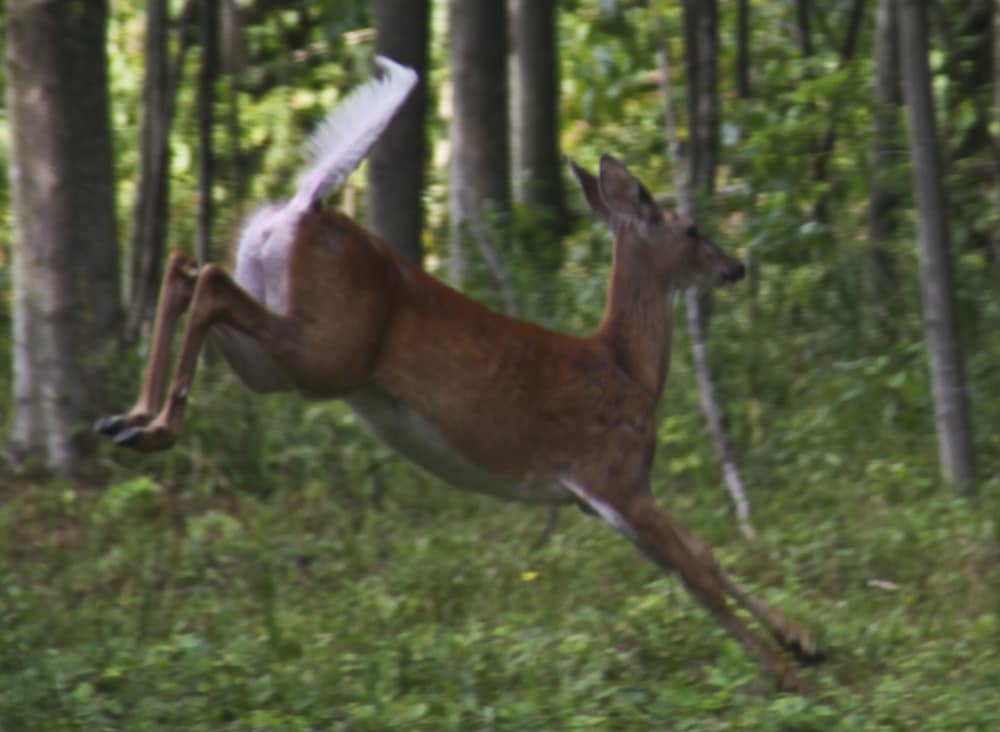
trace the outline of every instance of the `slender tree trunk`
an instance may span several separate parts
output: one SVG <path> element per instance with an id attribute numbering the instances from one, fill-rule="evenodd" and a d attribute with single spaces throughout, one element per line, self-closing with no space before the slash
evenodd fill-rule
<path id="1" fill-rule="evenodd" d="M 422 197 L 427 146 L 425 124 L 428 91 L 427 70 L 429 27 L 429 0 L 376 0 L 374 9 L 376 30 L 375 52 L 415 69 L 420 77 L 418 85 L 369 155 L 367 200 L 368 222 L 371 230 L 417 264 L 422 260 L 421 238 L 423 227 Z"/>
<path id="2" fill-rule="evenodd" d="M 813 179 L 823 183 L 828 177 L 827 169 L 836 141 L 836 132 L 839 119 L 836 105 L 829 119 L 826 130 L 818 145 L 814 156 Z M 864 16 L 865 0 L 853 0 L 849 13 L 847 28 L 840 49 L 838 68 L 844 68 L 850 61 L 854 55 Z M 826 221 L 828 198 L 826 194 L 821 194 L 813 207 L 813 217 L 819 221 Z"/>
<path id="3" fill-rule="evenodd" d="M 146 73 L 144 78 L 140 130 L 139 175 L 127 253 L 126 290 L 127 315 L 123 340 L 127 343 L 134 342 L 149 314 L 154 296 L 158 289 L 166 237 L 169 199 L 169 132 L 173 115 L 179 73 L 187 43 L 186 30 L 193 6 L 190 0 L 181 16 L 177 56 L 172 69 L 169 62 L 167 44 L 169 20 L 167 0 L 151 0 L 147 7 L 145 50 Z"/>
<path id="4" fill-rule="evenodd" d="M 752 96 L 751 81 L 750 38 L 752 25 L 750 0 L 739 0 L 738 7 L 737 30 L 737 55 L 736 84 L 738 96 L 742 99 L 748 99 Z"/>
<path id="5" fill-rule="evenodd" d="M 922 0 L 900 0 L 901 55 L 918 217 L 918 237 L 924 324 L 929 357 L 939 454 L 944 480 L 954 484 L 960 495 L 971 496 L 975 493 L 973 440 L 958 323 L 955 308 L 942 166 L 940 161 L 928 63 L 928 31 L 926 2 Z"/>
<path id="6" fill-rule="evenodd" d="M 665 37 L 661 42 L 659 57 L 668 142 L 671 152 L 678 205 L 681 212 L 693 217 L 695 205 L 691 195 L 692 190 L 707 194 L 714 188 L 718 149 L 718 131 L 719 109 L 716 69 L 718 41 L 717 10 L 716 0 L 685 0 L 685 53 L 688 88 L 689 128 L 696 131 L 692 136 L 688 182 L 684 181 L 681 169 L 669 74 L 669 55 Z M 684 293 L 695 373 L 699 386 L 702 408 L 708 424 L 725 483 L 734 503 L 741 532 L 749 539 L 756 535 L 749 518 L 750 509 L 742 479 L 725 426 L 723 412 L 719 404 L 706 348 L 706 321 L 703 302 L 698 291 L 693 288 Z M 696 79 L 697 86 L 692 86 L 691 79 Z"/>
<path id="7" fill-rule="evenodd" d="M 900 152 L 898 147 L 899 133 L 898 117 L 902 101 L 900 81 L 896 0 L 879 0 L 877 12 L 874 55 L 875 75 L 875 112 L 873 117 L 874 131 L 872 151 L 872 177 L 869 193 L 867 224 L 868 238 L 865 259 L 865 292 L 871 319 L 884 335 L 892 324 L 884 303 L 895 286 L 895 266 L 890 247 L 899 225 L 900 193 L 891 172 Z"/>
<path id="8" fill-rule="evenodd" d="M 198 151 L 199 197 L 196 255 L 201 262 L 212 260 L 211 232 L 214 215 L 213 189 L 215 176 L 215 154 L 213 137 L 215 96 L 215 82 L 218 76 L 219 58 L 219 0 L 201 0 L 199 17 L 201 32 L 200 37 L 202 55 L 198 83 L 198 123 L 199 145 Z"/>
<path id="9" fill-rule="evenodd" d="M 691 150 L 689 154 L 689 175 L 691 190 L 698 195 L 710 195 L 714 189 L 719 143 L 719 100 L 717 76 L 718 27 L 718 9 L 717 0 L 685 0 L 684 6 L 685 24 L 686 71 L 688 78 L 688 105 L 691 135 Z"/>
<path id="10" fill-rule="evenodd" d="M 113 171 L 105 45 L 107 2 L 8 0 L 6 7 L 6 107 L 9 115 L 11 142 L 10 168 L 14 219 L 13 313 L 14 317 L 14 415 L 10 445 L 13 458 L 50 472 L 66 476 L 78 472 L 91 448 L 89 423 L 100 411 L 105 357 L 114 350 L 121 314 L 120 310 Z"/>
<path id="11" fill-rule="evenodd" d="M 555 0 L 510 0 L 512 53 L 511 118 L 513 174 L 515 201 L 543 209 L 547 214 L 547 226 L 558 233 L 565 233 L 568 223 L 563 190 L 562 163 L 559 150 L 559 67 L 556 19 L 557 9 Z"/>
<path id="12" fill-rule="evenodd" d="M 992 67 L 993 109 L 993 120 L 1000 122 L 1000 0 L 994 0 L 992 19 L 992 42 L 993 62 Z M 995 223 L 991 234 L 990 253 L 990 259 L 994 270 L 1000 270 L 1000 223 Z M 993 135 L 994 155 L 994 197 L 1000 190 L 1000 131 Z"/>
<path id="13" fill-rule="evenodd" d="M 242 130 L 240 104 L 240 95 L 242 76 L 247 64 L 247 52 L 244 37 L 245 32 L 236 0 L 223 0 L 220 17 L 220 68 L 227 80 L 227 91 L 228 99 L 226 119 L 226 125 L 229 148 L 227 154 L 229 163 L 227 176 L 232 187 L 232 198 L 235 205 L 234 216 L 240 219 L 248 188 L 248 180 L 250 176 L 242 146 Z"/>
<path id="14" fill-rule="evenodd" d="M 467 251 L 473 243 L 469 228 L 495 222 L 508 212 L 510 203 L 509 180 L 507 84 L 507 32 L 506 3 L 498 0 L 449 0 L 449 64 L 452 86 L 452 115 L 450 127 L 451 159 L 450 194 L 450 239 L 451 251 L 450 274 L 453 282 L 461 286 L 468 276 Z"/>
<path id="15" fill-rule="evenodd" d="M 796 0 L 796 10 L 797 18 L 796 33 L 797 41 L 804 56 L 809 57 L 814 54 L 814 48 L 812 39 L 811 22 L 810 14 L 811 10 L 810 0 Z"/>
<path id="16" fill-rule="evenodd" d="M 1000 0 L 994 0 L 992 21 L 993 33 L 992 43 L 993 57 L 993 96 L 994 118 L 1000 121 Z"/>

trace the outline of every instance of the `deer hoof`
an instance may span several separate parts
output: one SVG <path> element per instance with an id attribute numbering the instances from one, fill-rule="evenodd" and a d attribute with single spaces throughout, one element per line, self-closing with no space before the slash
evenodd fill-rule
<path id="1" fill-rule="evenodd" d="M 124 424 L 113 433 L 110 434 L 115 444 L 119 446 L 134 447 L 138 447 L 143 435 L 144 430 L 140 427 L 131 426 Z"/>
<path id="2" fill-rule="evenodd" d="M 139 426 L 128 426 L 115 433 L 112 437 L 114 443 L 119 446 L 131 448 L 143 452 L 164 450 L 174 445 L 175 439 L 168 429 L 162 426 L 143 427 Z"/>
<path id="3" fill-rule="evenodd" d="M 129 426 L 126 415 L 113 415 L 100 418 L 94 425 L 94 430 L 98 433 L 106 436 L 113 437 Z"/>
<path id="4" fill-rule="evenodd" d="M 786 648 L 794 657 L 799 664 L 805 666 L 811 666 L 821 664 L 826 660 L 826 656 L 823 651 L 810 642 L 808 646 L 804 646 L 798 639 L 790 641 L 786 644 Z"/>
<path id="5" fill-rule="evenodd" d="M 142 414 L 135 415 L 131 414 L 119 414 L 100 418 L 94 425 L 94 430 L 98 433 L 102 435 L 114 438 L 125 429 L 132 428 L 141 427 L 148 423 L 150 418 Z"/>

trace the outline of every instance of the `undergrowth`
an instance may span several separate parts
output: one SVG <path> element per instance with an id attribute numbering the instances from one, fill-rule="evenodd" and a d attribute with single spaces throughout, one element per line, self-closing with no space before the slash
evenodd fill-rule
<path id="1" fill-rule="evenodd" d="M 723 564 L 765 598 L 815 631 L 830 660 L 804 672 L 821 690 L 811 701 L 775 692 L 744 653 L 671 577 L 663 576 L 614 533 L 573 509 L 565 509 L 548 545 L 532 548 L 544 525 L 544 511 L 449 490 L 421 476 L 358 435 L 351 416 L 339 406 L 266 399 L 260 411 L 243 403 L 231 379 L 214 374 L 199 393 L 205 419 L 193 408 L 186 439 L 174 455 L 126 459 L 108 485 L 56 484 L 15 486 L 0 512 L 0 728 L 5 730 L 114 729 L 524 730 L 528 729 L 985 730 L 1000 727 L 998 621 L 1000 574 L 992 498 L 1000 487 L 990 480 L 978 504 L 953 499 L 934 479 L 932 461 L 899 459 L 873 450 L 840 464 L 815 455 L 809 465 L 770 459 L 773 435 L 744 455 L 759 540 L 739 537 L 704 444 L 687 438 L 668 412 L 663 419 L 666 447 L 657 465 L 655 493 L 714 546 Z M 215 435 L 226 411 L 269 422 L 261 443 L 239 448 L 245 429 Z"/>
<path id="2" fill-rule="evenodd" d="M 918 320 L 899 321 L 894 339 L 885 343 L 846 323 L 831 328 L 818 304 L 802 310 L 764 289 L 755 322 L 740 290 L 717 296 L 710 351 L 753 510 L 757 541 L 740 537 L 703 423 L 682 329 L 660 417 L 653 491 L 669 510 L 714 547 L 720 560 L 739 580 L 815 633 L 829 660 L 802 673 L 820 690 L 813 700 L 777 693 L 741 649 L 680 585 L 648 563 L 618 535 L 572 508 L 563 509 L 549 543 L 538 549 L 545 511 L 451 490 L 421 475 L 367 437 L 344 406 L 281 396 L 251 398 L 218 361 L 200 372 L 181 442 L 161 455 L 102 452 L 100 478 L 85 482 L 16 483 L 6 487 L 0 513 L 0 730 L 823 730 L 992 730 L 1000 728 L 1000 620 L 1000 529 L 1000 418 L 997 344 L 984 337 L 1000 320 L 987 296 L 969 366 L 980 459 L 979 499 L 962 501 L 938 477 L 924 347 Z M 597 317 L 596 283 L 605 282 L 606 253 L 595 245 L 557 293 L 576 333 Z"/>

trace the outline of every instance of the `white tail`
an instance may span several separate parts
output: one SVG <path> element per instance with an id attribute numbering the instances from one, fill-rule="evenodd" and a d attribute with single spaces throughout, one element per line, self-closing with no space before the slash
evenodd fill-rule
<path id="1" fill-rule="evenodd" d="M 235 280 L 216 264 L 199 265 L 182 253 L 172 255 L 164 278 L 151 352 L 138 402 L 129 413 L 102 419 L 97 428 L 119 444 L 146 451 L 169 448 L 178 438 L 199 352 L 209 332 L 220 338 L 228 360 L 247 385 L 256 390 L 297 390 L 313 398 L 343 398 L 392 448 L 458 488 L 541 504 L 575 503 L 622 533 L 664 571 L 676 571 L 692 593 L 783 687 L 805 693 L 809 688 L 785 660 L 734 613 L 730 599 L 743 606 L 787 649 L 804 662 L 822 658 L 808 633 L 732 581 L 717 564 L 709 548 L 658 507 L 650 492 L 650 467 L 655 447 L 656 409 L 669 365 L 673 292 L 682 285 L 731 283 L 743 276 L 743 265 L 699 234 L 692 221 L 657 208 L 645 187 L 618 161 L 604 155 L 596 177 L 570 164 L 594 213 L 608 221 L 614 233 L 612 273 L 604 319 L 590 338 L 570 337 L 495 313 L 432 278 L 341 213 L 313 206 L 319 195 L 354 167 L 412 87 L 412 76 L 392 64 L 388 81 L 367 86 L 356 113 L 353 95 L 314 140 L 313 163 L 291 205 L 269 206 L 254 216 L 240 239 Z M 172 333 L 185 310 L 189 314 L 169 390 L 167 384 Z"/>
<path id="2" fill-rule="evenodd" d="M 306 144 L 312 163 L 302 176 L 297 192 L 290 204 L 293 209 L 303 211 L 315 204 L 328 192 L 338 188 L 367 155 L 418 81 L 415 71 L 382 56 L 376 56 L 376 62 L 385 74 L 381 80 L 372 81 L 354 91 L 335 108 L 319 126 Z"/>

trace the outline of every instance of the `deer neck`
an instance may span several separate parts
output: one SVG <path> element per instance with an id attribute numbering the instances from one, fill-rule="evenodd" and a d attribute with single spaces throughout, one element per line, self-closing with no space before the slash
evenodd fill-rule
<path id="1" fill-rule="evenodd" d="M 595 336 L 607 343 L 616 361 L 630 376 L 656 396 L 661 392 L 669 366 L 672 331 L 672 304 L 674 292 L 673 277 L 665 278 L 639 256 L 642 243 L 615 235 L 612 270 L 604 316 Z"/>

